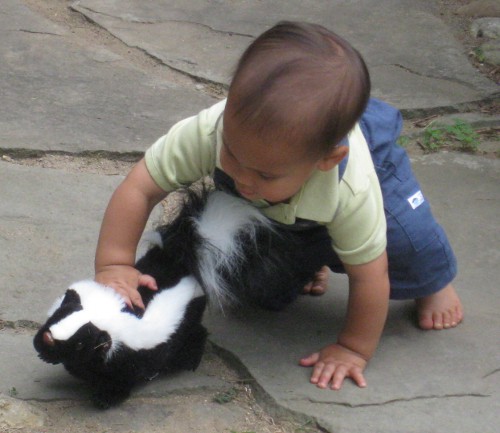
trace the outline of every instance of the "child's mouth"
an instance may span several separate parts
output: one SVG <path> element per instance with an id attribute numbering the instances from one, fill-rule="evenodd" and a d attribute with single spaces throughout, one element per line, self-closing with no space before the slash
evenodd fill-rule
<path id="1" fill-rule="evenodd" d="M 238 188 L 238 192 L 241 193 L 239 194 L 245 198 L 249 199 L 250 198 L 254 198 L 256 197 L 256 193 L 248 190 Z"/>

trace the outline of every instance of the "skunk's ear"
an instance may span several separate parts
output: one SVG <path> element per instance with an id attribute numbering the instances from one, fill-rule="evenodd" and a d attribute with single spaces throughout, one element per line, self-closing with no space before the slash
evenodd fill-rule
<path id="1" fill-rule="evenodd" d="M 61 305 L 70 304 L 77 304 L 81 305 L 81 300 L 79 295 L 76 291 L 72 289 L 68 289 L 66 292 Z"/>

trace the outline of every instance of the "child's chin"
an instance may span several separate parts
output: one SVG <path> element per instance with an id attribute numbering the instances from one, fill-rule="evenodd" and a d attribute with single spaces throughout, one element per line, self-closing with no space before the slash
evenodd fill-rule
<path id="1" fill-rule="evenodd" d="M 238 190 L 239 194 L 244 198 L 248 200 L 257 200 L 260 198 L 256 193 L 248 191 L 242 190 Z"/>

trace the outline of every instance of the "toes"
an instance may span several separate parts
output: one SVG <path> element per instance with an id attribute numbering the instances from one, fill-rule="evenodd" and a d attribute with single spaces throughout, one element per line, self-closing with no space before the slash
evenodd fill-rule
<path id="1" fill-rule="evenodd" d="M 322 285 L 318 284 L 316 284 L 311 288 L 310 293 L 312 295 L 317 296 L 322 295 L 326 292 L 326 288 Z"/>
<path id="2" fill-rule="evenodd" d="M 326 288 L 329 274 L 328 275 L 329 268 L 325 266 L 320 269 L 320 271 L 315 275 L 315 280 L 311 289 L 311 294 L 314 295 L 322 295 L 326 292 Z"/>
<path id="3" fill-rule="evenodd" d="M 305 294 L 309 294 L 314 296 L 323 295 L 326 291 L 327 284 L 329 273 L 328 275 L 329 268 L 325 266 L 319 271 L 314 275 L 314 280 L 304 286 L 302 293 Z"/>
<path id="4" fill-rule="evenodd" d="M 428 311 L 424 311 L 419 314 L 418 320 L 420 329 L 429 330 L 434 328 L 434 322 L 432 312 Z"/>
<path id="5" fill-rule="evenodd" d="M 442 329 L 448 329 L 451 327 L 451 323 L 453 322 L 451 313 L 447 311 L 446 311 L 441 314 L 441 319 L 440 324 L 441 322 Z"/>
<path id="6" fill-rule="evenodd" d="M 434 329 L 435 330 L 449 329 L 457 326 L 463 319 L 463 310 L 462 305 L 452 285 L 448 285 L 440 291 L 423 298 L 416 299 L 418 315 L 418 323 L 420 328 L 426 330 Z"/>
<path id="7" fill-rule="evenodd" d="M 306 284 L 303 289 L 302 293 L 305 294 L 310 294 L 313 287 L 313 282 L 309 282 L 311 283 Z"/>
<path id="8" fill-rule="evenodd" d="M 461 322 L 461 318 L 459 312 L 452 312 L 434 313 L 431 311 L 421 311 L 418 316 L 418 323 L 420 328 L 426 330 L 434 329 L 435 330 L 449 329 L 457 326 Z"/>
<path id="9" fill-rule="evenodd" d="M 454 321 L 455 323 L 454 327 L 455 326 L 462 322 L 463 318 L 463 310 L 461 304 L 457 306 L 454 312 L 453 322 Z"/>

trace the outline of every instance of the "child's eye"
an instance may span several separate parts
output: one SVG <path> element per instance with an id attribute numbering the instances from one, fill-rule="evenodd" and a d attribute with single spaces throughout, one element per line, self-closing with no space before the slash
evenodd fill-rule
<path id="1" fill-rule="evenodd" d="M 265 173 L 258 173 L 258 175 L 261 179 L 269 181 L 276 180 L 277 178 L 276 176 L 267 174 Z"/>

